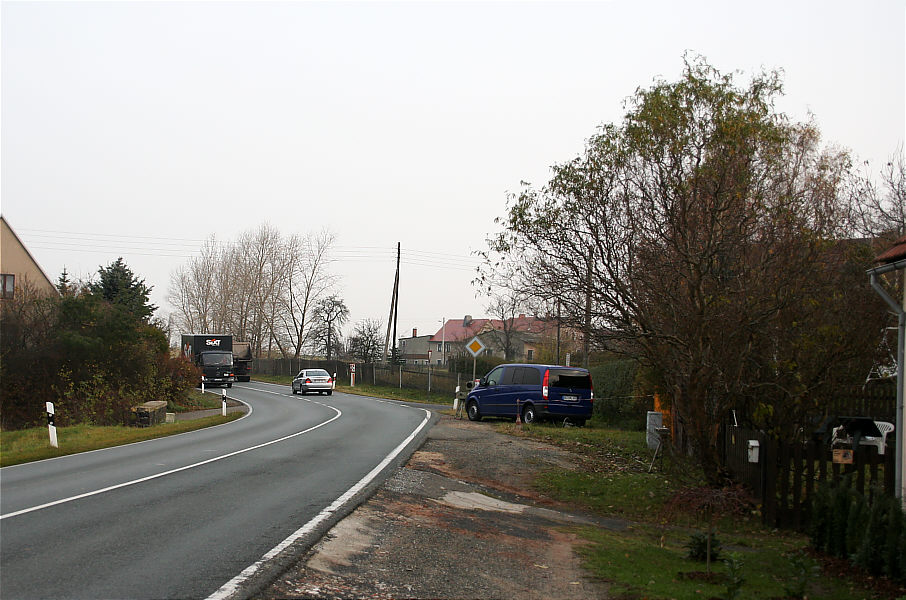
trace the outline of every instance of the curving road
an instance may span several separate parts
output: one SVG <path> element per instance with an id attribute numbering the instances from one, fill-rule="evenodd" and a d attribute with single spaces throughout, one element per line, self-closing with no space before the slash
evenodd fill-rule
<path id="1" fill-rule="evenodd" d="M 336 393 L 331 396 L 292 396 L 288 386 L 254 383 L 233 385 L 230 395 L 250 405 L 250 415 L 226 425 L 152 441 L 0 469 L 0 594 L 4 598 L 193 598 L 245 596 L 284 561 L 314 541 L 380 483 L 391 466 L 402 463 L 422 441 L 434 419 L 428 410 L 370 398 Z"/>

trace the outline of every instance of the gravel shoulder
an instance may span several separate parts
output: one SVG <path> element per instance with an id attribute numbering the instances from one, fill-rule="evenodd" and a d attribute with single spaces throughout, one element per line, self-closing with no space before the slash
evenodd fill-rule
<path id="1" fill-rule="evenodd" d="M 491 426 L 442 416 L 421 448 L 379 488 L 374 495 L 336 525 L 302 557 L 256 596 L 260 598 L 539 598 L 599 599 L 607 597 L 607 585 L 584 572 L 576 549 L 584 542 L 571 531 L 577 525 L 624 529 L 629 523 L 583 514 L 532 491 L 530 483 L 533 472 L 550 467 L 572 468 L 578 462 L 571 453 L 547 444 L 495 433 Z"/>

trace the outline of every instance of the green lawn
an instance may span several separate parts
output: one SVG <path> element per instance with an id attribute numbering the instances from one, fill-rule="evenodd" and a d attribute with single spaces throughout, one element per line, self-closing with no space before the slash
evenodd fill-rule
<path id="1" fill-rule="evenodd" d="M 508 423 L 493 424 L 496 430 L 513 435 L 529 437 L 568 449 L 581 456 L 577 470 L 551 469 L 538 474 L 534 485 L 548 496 L 602 516 L 626 519 L 632 524 L 625 532 L 598 528 L 579 528 L 574 530 L 587 541 L 582 551 L 585 566 L 593 576 L 610 583 L 613 597 L 624 599 L 787 598 L 804 589 L 807 597 L 837 600 L 897 597 L 867 588 L 867 579 L 820 572 L 821 561 L 809 554 L 808 539 L 798 533 L 764 529 L 757 514 L 742 514 L 718 520 L 717 535 L 723 547 L 721 559 L 733 556 L 737 566 L 737 578 L 731 577 L 723 559 L 712 564 L 713 575 L 707 580 L 706 565 L 687 558 L 692 534 L 707 531 L 701 515 L 667 510 L 671 496 L 679 489 L 674 472 L 684 471 L 684 484 L 694 480 L 695 469 L 689 465 L 658 461 L 649 475 L 648 471 L 653 452 L 646 447 L 644 433 L 609 429 L 594 421 L 582 429 L 545 424 L 519 427 Z M 729 582 L 742 580 L 739 596 L 734 596 Z"/>

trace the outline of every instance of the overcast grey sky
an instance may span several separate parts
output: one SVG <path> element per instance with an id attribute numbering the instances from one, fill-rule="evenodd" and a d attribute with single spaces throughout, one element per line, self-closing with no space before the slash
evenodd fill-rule
<path id="1" fill-rule="evenodd" d="M 88 277 L 120 256 L 153 288 L 152 300 L 165 311 L 170 274 L 212 234 L 226 242 L 266 221 L 287 235 L 328 227 L 337 234 L 336 270 L 353 322 L 366 318 L 388 319 L 396 242 L 403 247 L 398 333 L 437 331 L 442 317 L 482 316 L 486 302 L 470 286 L 478 251 L 521 180 L 540 186 L 550 178 L 550 166 L 576 157 L 599 124 L 621 120 L 625 98 L 657 78 L 678 79 L 686 50 L 705 56 L 717 69 L 748 74 L 764 69 L 783 69 L 786 94 L 778 107 L 799 121 L 813 114 L 826 142 L 848 148 L 876 172 L 904 140 L 905 6 L 904 0 L 715 2 L 362 2 L 115 2 L 1 2 L 0 11 L 0 210 L 53 279 L 65 268 L 76 277 Z"/>

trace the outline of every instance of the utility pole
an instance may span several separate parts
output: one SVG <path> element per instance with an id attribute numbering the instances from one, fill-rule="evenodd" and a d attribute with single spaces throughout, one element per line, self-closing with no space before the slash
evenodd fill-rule
<path id="1" fill-rule="evenodd" d="M 442 319 L 442 365 L 446 367 L 446 356 L 445 333 L 445 316 Z"/>
<path id="2" fill-rule="evenodd" d="M 393 334 L 393 349 L 392 356 L 398 356 L 396 347 L 397 339 L 398 303 L 399 278 L 400 256 L 400 244 L 398 241 L 397 256 L 396 281 L 395 285 L 394 296 Z"/>
<path id="3" fill-rule="evenodd" d="M 557 364 L 560 365 L 560 298 L 557 298 Z"/>
<path id="4" fill-rule="evenodd" d="M 591 296 L 592 281 L 593 247 L 589 245 L 589 253 L 587 267 L 586 294 L 585 319 L 584 352 L 584 368 L 589 369 L 590 336 L 591 330 L 591 308 L 592 294 Z"/>
<path id="5" fill-rule="evenodd" d="M 396 348 L 395 343 L 396 331 L 394 317 L 396 308 L 398 289 L 400 257 L 400 243 L 398 242 L 396 273 L 392 293 L 391 302 L 384 347 L 383 352 L 383 356 L 385 361 L 389 362 L 388 349 L 390 343 L 391 327 L 393 332 L 394 340 L 393 348 Z"/>

